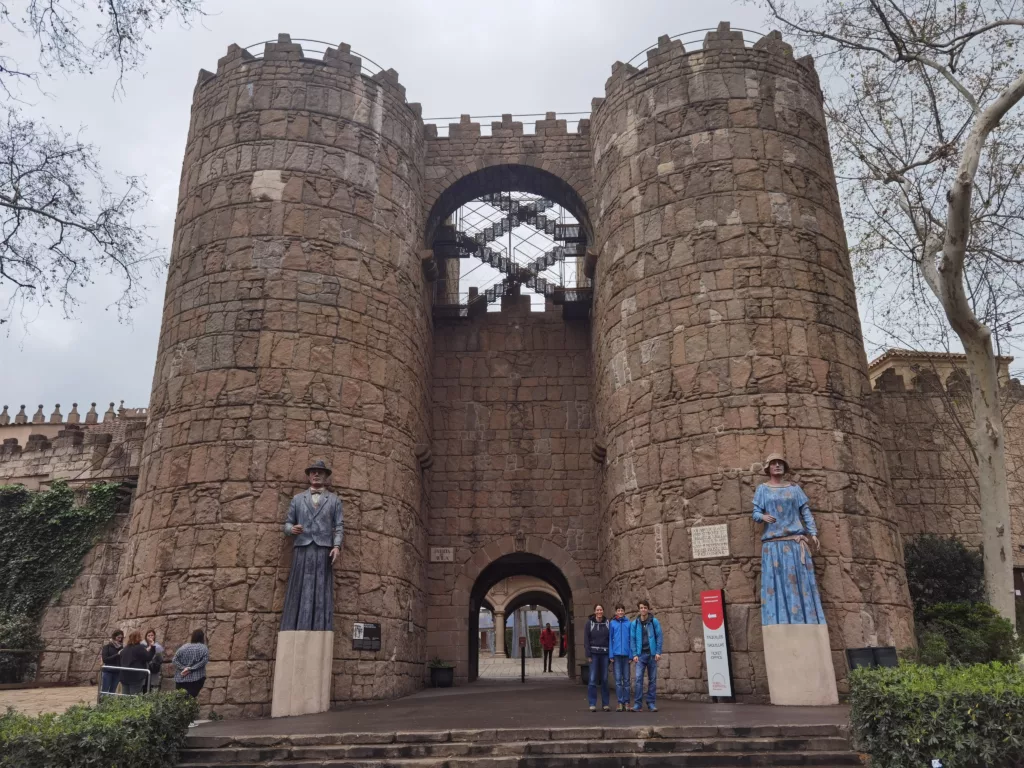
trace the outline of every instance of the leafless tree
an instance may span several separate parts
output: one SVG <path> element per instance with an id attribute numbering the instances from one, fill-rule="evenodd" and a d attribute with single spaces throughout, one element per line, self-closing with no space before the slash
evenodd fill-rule
<path id="1" fill-rule="evenodd" d="M 1003 616 L 1014 622 L 1012 552 L 1005 453 L 996 360 L 1000 346 L 1017 339 L 1024 311 L 1024 122 L 1017 106 L 1024 94 L 1023 54 L 1024 16 L 1021 0 L 828 0 L 809 7 L 790 0 L 763 0 L 771 20 L 797 45 L 815 54 L 827 93 L 826 108 L 851 245 L 861 287 L 882 310 L 884 323 L 911 330 L 916 337 L 942 338 L 950 328 L 967 354 L 973 416 L 971 451 L 976 459 L 988 599 Z"/>
<path id="2" fill-rule="evenodd" d="M 122 176 L 111 182 L 98 163 L 96 147 L 79 136 L 26 115 L 22 98 L 28 87 L 41 94 L 41 83 L 54 72 L 89 74 L 109 65 L 116 70 L 118 91 L 125 73 L 139 67 L 147 51 L 146 38 L 173 15 L 186 25 L 202 13 L 202 0 L 28 0 L 0 4 L 0 213 L 0 325 L 8 321 L 18 306 L 58 303 L 66 316 L 72 313 L 82 288 L 92 282 L 95 271 L 113 274 L 122 288 L 117 309 L 127 311 L 138 301 L 141 292 L 140 265 L 160 257 L 146 227 L 135 220 L 148 198 L 141 178 Z M 10 53 L 11 41 L 18 37 L 29 39 L 37 52 L 31 61 L 19 61 Z"/>

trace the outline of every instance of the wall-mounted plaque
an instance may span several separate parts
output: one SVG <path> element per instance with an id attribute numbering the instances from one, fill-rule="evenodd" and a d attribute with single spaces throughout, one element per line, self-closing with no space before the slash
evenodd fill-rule
<path id="1" fill-rule="evenodd" d="M 728 524 L 723 524 L 705 526 L 695 526 L 690 529 L 693 559 L 724 557 L 729 556 Z"/>
<path id="2" fill-rule="evenodd" d="M 454 547 L 430 547 L 430 562 L 454 562 Z"/>
<path id="3" fill-rule="evenodd" d="M 381 624 L 377 623 L 359 622 L 355 622 L 353 626 L 352 646 L 353 650 L 364 650 L 373 651 L 380 650 L 381 646 Z"/>

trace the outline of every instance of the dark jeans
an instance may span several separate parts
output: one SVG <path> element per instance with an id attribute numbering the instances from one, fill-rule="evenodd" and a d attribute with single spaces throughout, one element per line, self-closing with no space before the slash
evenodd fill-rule
<path id="1" fill-rule="evenodd" d="M 630 669 L 630 657 L 623 655 L 615 655 L 613 659 L 615 678 L 615 684 L 617 703 L 628 706 L 630 701 L 630 690 L 631 686 Z"/>
<path id="2" fill-rule="evenodd" d="M 119 673 L 116 671 L 102 671 L 101 684 L 101 691 L 104 693 L 114 693 L 116 692 L 119 679 Z"/>
<path id="3" fill-rule="evenodd" d="M 552 667 L 553 649 L 549 650 L 545 649 L 543 652 L 543 659 L 544 671 L 552 671 Z"/>
<path id="4" fill-rule="evenodd" d="M 188 682 L 176 682 L 175 685 L 176 690 L 184 690 L 193 698 L 197 698 L 201 689 L 204 687 L 206 677 L 197 680 Z"/>
<path id="5" fill-rule="evenodd" d="M 600 686 L 601 697 L 603 706 L 609 706 L 609 690 L 608 681 L 609 659 L 608 654 L 601 654 L 593 653 L 591 659 L 588 692 L 588 702 L 591 707 L 596 706 L 598 686 Z"/>
<path id="6" fill-rule="evenodd" d="M 651 654 L 641 654 L 635 667 L 634 709 L 639 711 L 644 700 L 643 691 L 643 681 L 645 668 L 648 676 L 648 684 L 646 696 L 647 707 L 655 707 L 657 675 L 657 663 Z"/>

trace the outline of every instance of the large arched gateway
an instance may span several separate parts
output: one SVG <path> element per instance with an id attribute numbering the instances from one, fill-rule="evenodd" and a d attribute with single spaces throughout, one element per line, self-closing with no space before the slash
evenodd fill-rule
<path id="1" fill-rule="evenodd" d="M 749 47 L 726 23 L 691 53 L 667 36 L 649 51 L 646 69 L 616 63 L 603 97 L 573 133 L 552 113 L 529 130 L 508 115 L 486 130 L 466 117 L 439 137 L 390 70 L 368 75 L 345 44 L 313 59 L 285 35 L 257 55 L 236 46 L 196 85 L 139 486 L 119 588 L 119 617 L 178 639 L 200 623 L 208 630 L 212 661 L 204 699 L 228 714 L 267 714 L 287 555 L 279 525 L 310 461 L 324 458 L 346 507 L 344 552 L 335 573 L 335 628 L 344 639 L 363 621 L 381 625 L 380 649 L 336 639 L 332 669 L 334 702 L 398 696 L 423 686 L 431 657 L 455 662 L 457 683 L 476 676 L 469 634 L 487 582 L 509 568 L 547 570 L 571 616 L 575 658 L 581 656 L 581 624 L 598 596 L 609 603 L 649 598 L 665 629 L 666 655 L 659 689 L 672 696 L 704 692 L 698 598 L 702 588 L 728 591 L 735 692 L 761 698 L 767 691 L 756 591 L 759 558 L 749 508 L 761 458 L 784 448 L 815 505 L 826 551 L 820 580 L 834 654 L 849 646 L 910 643 L 911 617 L 899 539 L 875 417 L 866 404 L 867 370 L 816 74 L 774 34 Z M 499 311 L 474 311 L 481 301 L 439 303 L 435 280 L 459 281 L 451 263 L 470 256 L 487 260 L 502 278 L 486 296 Z M 552 235 L 558 246 L 526 261 L 492 242 L 522 222 Z M 690 529 L 711 523 L 728 526 L 729 556 L 696 558 Z M 500 220 L 474 233 L 460 232 L 451 214 L 477 197 L 500 213 Z M 569 257 L 577 259 L 576 285 L 561 285 L 541 272 Z M 523 289 L 537 292 L 546 311 L 533 313 Z M 564 221 L 549 218 L 554 204 L 568 212 Z"/>

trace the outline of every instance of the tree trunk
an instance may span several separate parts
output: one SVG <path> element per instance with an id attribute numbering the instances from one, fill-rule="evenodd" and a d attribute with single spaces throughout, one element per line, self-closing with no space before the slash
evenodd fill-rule
<path id="1" fill-rule="evenodd" d="M 977 458 L 979 502 L 981 517 L 985 583 L 989 603 L 1005 618 L 1015 625 L 1015 598 L 1013 584 L 1013 555 L 1005 457 L 1005 441 L 999 397 L 998 368 L 990 336 L 986 333 L 983 338 L 961 338 L 967 355 L 972 385 L 972 402 L 974 414 L 974 446 Z"/>

